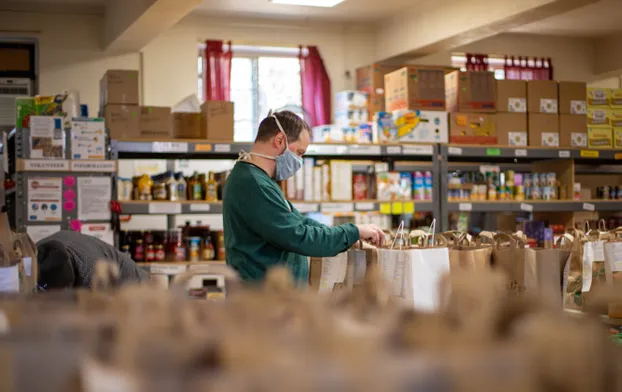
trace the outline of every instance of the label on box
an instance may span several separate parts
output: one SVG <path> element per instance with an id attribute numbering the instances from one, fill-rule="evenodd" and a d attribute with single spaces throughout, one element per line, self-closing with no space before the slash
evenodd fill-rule
<path id="1" fill-rule="evenodd" d="M 541 142 L 542 146 L 551 147 L 558 147 L 559 145 L 559 133 L 555 132 L 542 132 L 541 137 Z"/>
<path id="2" fill-rule="evenodd" d="M 570 158 L 570 151 L 566 150 L 561 150 L 558 152 L 558 156 L 561 158 Z"/>
<path id="3" fill-rule="evenodd" d="M 404 145 L 402 148 L 404 156 L 405 155 L 432 155 L 433 151 L 433 146 L 429 145 L 420 146 Z"/>
<path id="4" fill-rule="evenodd" d="M 501 154 L 501 149 L 499 148 L 487 148 L 486 151 L 486 155 L 489 156 L 500 156 Z"/>
<path id="5" fill-rule="evenodd" d="M 116 161 L 109 161 L 111 160 L 103 161 L 72 161 L 70 167 L 71 165 L 71 171 L 82 172 L 116 172 Z"/>
<path id="6" fill-rule="evenodd" d="M 188 153 L 188 143 L 182 142 L 152 142 L 152 152 L 180 153 Z"/>
<path id="7" fill-rule="evenodd" d="M 462 155 L 463 151 L 462 148 L 454 147 L 449 147 L 448 150 L 449 155 Z"/>
<path id="8" fill-rule="evenodd" d="M 349 154 L 352 155 L 381 155 L 381 147 L 376 145 L 352 145 L 349 150 Z"/>
<path id="9" fill-rule="evenodd" d="M 527 146 L 527 133 L 525 132 L 508 132 L 508 142 L 510 146 Z"/>
<path id="10" fill-rule="evenodd" d="M 558 101 L 555 99 L 541 99 L 540 102 L 540 111 L 543 113 L 548 113 L 557 114 L 558 112 Z"/>
<path id="11" fill-rule="evenodd" d="M 65 160 L 25 160 L 24 167 L 24 171 L 50 171 L 54 172 L 63 171 L 69 171 L 69 161 Z"/>
<path id="12" fill-rule="evenodd" d="M 528 153 L 526 149 L 516 149 L 515 152 L 515 156 L 518 157 L 525 157 L 529 154 Z"/>
<path id="13" fill-rule="evenodd" d="M 221 153 L 227 153 L 231 152 L 231 145 L 229 144 L 215 144 L 214 147 L 214 152 Z"/>
<path id="14" fill-rule="evenodd" d="M 459 206 L 459 211 L 472 211 L 472 204 L 470 203 L 460 203 Z"/>
<path id="15" fill-rule="evenodd" d="M 572 100 L 570 104 L 570 110 L 571 114 L 580 114 L 585 115 L 587 112 L 587 108 L 586 101 L 582 100 Z"/>
<path id="16" fill-rule="evenodd" d="M 583 133 L 578 133 L 572 132 L 571 135 L 571 146 L 574 147 L 587 147 L 587 134 Z"/>
<path id="17" fill-rule="evenodd" d="M 373 211 L 375 210 L 375 206 L 373 202 L 362 202 L 358 203 L 355 203 L 355 210 L 358 211 Z"/>
<path id="18" fill-rule="evenodd" d="M 508 111 L 510 112 L 523 113 L 527 112 L 527 102 L 525 98 L 508 98 Z"/>
<path id="19" fill-rule="evenodd" d="M 207 212 L 211 211 L 211 205 L 207 203 L 201 203 L 199 204 L 191 204 L 190 207 L 190 211 L 193 212 Z"/>
<path id="20" fill-rule="evenodd" d="M 595 150 L 581 150 L 580 153 L 581 157 L 590 158 L 599 158 L 599 151 Z"/>
<path id="21" fill-rule="evenodd" d="M 521 211 L 530 212 L 534 211 L 533 210 L 533 205 L 524 203 L 521 203 L 520 206 Z"/>
<path id="22" fill-rule="evenodd" d="M 151 202 L 149 205 L 149 214 L 181 214 L 181 203 L 157 202 Z"/>
<path id="23" fill-rule="evenodd" d="M 387 154 L 392 155 L 400 155 L 402 154 L 402 150 L 400 146 L 388 146 L 386 147 L 387 151 Z"/>

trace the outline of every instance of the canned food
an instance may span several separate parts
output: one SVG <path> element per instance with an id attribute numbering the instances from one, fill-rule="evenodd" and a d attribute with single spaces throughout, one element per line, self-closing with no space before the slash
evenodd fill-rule
<path id="1" fill-rule="evenodd" d="M 610 187 L 608 186 L 603 186 L 602 189 L 602 199 L 605 200 L 610 200 L 610 195 L 611 197 L 610 191 Z"/>
<path id="2" fill-rule="evenodd" d="M 542 189 L 539 187 L 533 186 L 535 187 L 531 187 L 531 195 L 530 199 L 535 200 L 541 200 L 542 196 Z"/>
<path id="3" fill-rule="evenodd" d="M 189 237 L 186 239 L 187 247 L 188 261 L 195 262 L 200 260 L 200 250 L 201 238 L 199 237 Z"/>
<path id="4" fill-rule="evenodd" d="M 520 185 L 516 185 L 514 189 L 515 189 L 515 192 L 514 199 L 518 201 L 523 201 L 525 198 L 525 190 L 524 186 Z"/>
<path id="5" fill-rule="evenodd" d="M 533 187 L 541 187 L 542 185 L 542 179 L 540 174 L 538 173 L 533 173 L 532 176 L 532 181 Z"/>
<path id="6" fill-rule="evenodd" d="M 533 186 L 533 178 L 531 174 L 527 173 L 525 173 L 522 177 L 522 181 L 523 185 L 527 188 L 529 188 Z"/>
<path id="7" fill-rule="evenodd" d="M 556 173 L 548 173 L 547 176 L 547 185 L 552 187 L 556 186 L 557 181 L 556 178 Z"/>

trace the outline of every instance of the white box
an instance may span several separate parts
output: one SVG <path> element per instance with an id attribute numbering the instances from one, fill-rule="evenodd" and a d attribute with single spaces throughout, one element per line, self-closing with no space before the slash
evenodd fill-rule
<path id="1" fill-rule="evenodd" d="M 396 127 L 396 140 L 392 141 L 411 142 L 438 143 L 448 143 L 448 116 L 447 112 L 437 111 L 416 111 L 402 110 L 393 112 L 393 120 Z"/>
<path id="2" fill-rule="evenodd" d="M 304 182 L 304 201 L 313 201 L 313 180 L 314 158 L 303 158 Z"/>
<path id="3" fill-rule="evenodd" d="M 323 170 L 321 166 L 315 166 L 312 171 L 313 175 L 313 192 L 312 201 L 321 201 L 323 195 L 322 186 L 323 182 L 322 177 L 322 172 Z"/>
<path id="4" fill-rule="evenodd" d="M 101 160 L 105 159 L 106 149 L 106 143 L 107 139 L 105 129 L 105 122 L 103 118 L 74 118 L 71 123 L 71 151 L 72 159 L 76 160 L 97 159 Z"/>
<path id="5" fill-rule="evenodd" d="M 328 125 L 324 125 L 313 127 L 312 132 L 312 140 L 314 143 L 337 142 L 344 142 L 345 136 L 342 127 L 335 125 L 330 124 Z"/>
<path id="6" fill-rule="evenodd" d="M 369 100 L 369 95 L 367 92 L 351 90 L 347 90 L 336 93 L 335 98 L 335 112 L 346 111 L 350 109 L 367 109 Z"/>
<path id="7" fill-rule="evenodd" d="M 342 128 L 353 127 L 357 127 L 362 124 L 369 122 L 369 113 L 367 109 L 351 109 L 344 111 L 337 111 L 335 114 L 335 123 L 338 127 Z"/>
<path id="8" fill-rule="evenodd" d="M 330 171 L 331 179 L 330 183 L 331 191 L 331 200 L 336 201 L 352 201 L 352 166 L 351 161 L 331 160 L 330 163 Z"/>
<path id="9" fill-rule="evenodd" d="M 329 187 L 330 181 L 330 168 L 328 164 L 324 164 L 322 167 L 322 171 L 321 196 L 322 194 L 321 200 L 324 201 L 329 201 L 331 200 L 331 196 Z"/>

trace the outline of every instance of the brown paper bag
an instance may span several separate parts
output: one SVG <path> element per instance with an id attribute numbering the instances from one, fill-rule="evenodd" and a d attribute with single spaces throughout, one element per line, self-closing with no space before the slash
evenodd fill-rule
<path id="1" fill-rule="evenodd" d="M 606 284 L 610 287 L 620 290 L 622 287 L 622 240 L 620 236 L 622 233 L 622 228 L 619 228 L 612 231 L 613 236 L 612 240 L 604 244 Z M 622 318 L 622 302 L 618 303 L 610 303 L 608 306 L 608 316 L 611 318 Z"/>
<path id="2" fill-rule="evenodd" d="M 492 265 L 493 269 L 498 269 L 506 273 L 507 281 L 506 288 L 511 295 L 519 295 L 523 293 L 525 289 L 525 245 L 521 240 L 507 234 L 500 233 L 494 236 L 495 244 L 492 251 Z"/>
<path id="3" fill-rule="evenodd" d="M 332 257 L 327 257 L 317 258 L 313 257 L 310 259 L 309 274 L 309 284 L 312 291 L 321 293 L 332 292 L 336 285 L 343 284 L 346 278 L 348 256 L 346 252 L 344 252 Z"/>
<path id="4" fill-rule="evenodd" d="M 583 244 L 582 262 L 583 268 L 583 283 L 582 287 L 583 297 L 583 302 L 586 306 L 590 304 L 595 294 L 602 288 L 606 287 L 605 259 L 604 252 L 604 243 L 614 237 L 611 233 L 600 230 L 592 230 L 586 233 L 586 238 Z M 604 306 L 595 310 L 601 314 L 607 314 L 607 308 Z"/>
<path id="5" fill-rule="evenodd" d="M 562 305 L 562 295 L 564 270 L 569 260 L 573 242 L 572 235 L 566 234 L 558 242 L 558 246 L 554 249 L 532 248 L 525 249 L 525 291 L 531 294 L 540 295 L 544 298 L 549 299 L 557 306 Z"/>
<path id="6" fill-rule="evenodd" d="M 466 270 L 475 271 L 486 270 L 490 269 L 491 265 L 492 251 L 493 247 L 489 244 L 485 244 L 480 241 L 469 242 L 465 235 L 449 249 L 449 258 L 451 271 Z"/>
<path id="7" fill-rule="evenodd" d="M 378 263 L 378 250 L 374 247 L 361 241 L 360 241 L 347 251 L 347 269 L 344 284 L 346 288 L 353 289 L 360 286 L 364 283 L 367 272 L 371 265 Z"/>
<path id="8" fill-rule="evenodd" d="M 563 307 L 567 309 L 581 310 L 583 306 L 582 286 L 583 282 L 582 275 L 583 266 L 582 262 L 583 248 L 583 240 L 584 234 L 581 230 L 573 229 L 569 229 L 568 233 L 573 237 L 573 241 L 569 258 L 569 260 L 564 271 L 563 282 Z"/>
<path id="9" fill-rule="evenodd" d="M 32 292 L 37 288 L 38 276 L 38 263 L 37 256 L 38 252 L 36 246 L 29 235 L 26 233 L 17 233 L 13 235 L 14 243 L 14 248 L 18 250 L 21 255 L 21 260 L 19 265 L 20 281 L 20 292 Z"/>

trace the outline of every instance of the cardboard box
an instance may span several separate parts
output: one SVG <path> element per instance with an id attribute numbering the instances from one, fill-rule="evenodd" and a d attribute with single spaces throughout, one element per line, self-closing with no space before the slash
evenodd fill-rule
<path id="1" fill-rule="evenodd" d="M 380 142 L 389 142 L 393 141 L 408 142 L 441 143 L 448 143 L 448 116 L 447 112 L 430 111 L 395 111 L 392 115 L 396 130 L 394 139 L 381 139 Z"/>
<path id="2" fill-rule="evenodd" d="M 171 107 L 144 107 L 140 106 L 140 137 L 145 138 L 172 138 Z"/>
<path id="3" fill-rule="evenodd" d="M 100 108 L 110 104 L 139 105 L 139 75 L 138 71 L 128 70 L 108 70 L 104 75 L 100 81 Z"/>
<path id="4" fill-rule="evenodd" d="M 452 112 L 488 112 L 492 113 L 496 112 L 496 81 L 492 72 L 474 71 L 460 72 L 462 71 L 455 71 L 445 75 L 445 93 L 447 104 L 447 111 Z"/>
<path id="5" fill-rule="evenodd" d="M 526 81 L 518 80 L 497 80 L 497 102 L 496 104 L 498 112 L 502 112 L 527 113 L 527 85 Z"/>
<path id="6" fill-rule="evenodd" d="M 206 101 L 201 106 L 202 115 L 201 122 L 201 135 L 209 140 L 218 141 L 234 141 L 234 103 L 226 101 Z"/>
<path id="7" fill-rule="evenodd" d="M 560 114 L 560 125 L 559 129 L 560 135 L 560 147 L 587 147 L 587 123 L 586 116 L 567 114 Z"/>
<path id="8" fill-rule="evenodd" d="M 385 75 L 385 106 L 387 111 L 406 110 L 432 110 L 445 111 L 445 73 L 443 68 L 429 68 L 408 66 Z"/>
<path id="9" fill-rule="evenodd" d="M 353 109 L 363 109 L 367 110 L 369 103 L 369 93 L 362 91 L 348 90 L 335 93 L 335 112 L 343 111 L 347 111 Z"/>
<path id="10" fill-rule="evenodd" d="M 609 108 L 601 107 L 603 108 L 595 107 L 588 107 L 587 112 L 587 123 L 588 127 L 611 127 L 611 119 L 612 113 Z"/>
<path id="11" fill-rule="evenodd" d="M 202 131 L 202 117 L 201 113 L 180 112 L 172 113 L 173 133 L 173 138 L 204 139 Z"/>
<path id="12" fill-rule="evenodd" d="M 612 93 L 611 89 L 601 88 L 587 88 L 587 103 L 588 107 L 601 106 L 606 106 L 606 107 L 610 106 L 610 102 L 611 94 Z"/>
<path id="13" fill-rule="evenodd" d="M 587 103 L 586 99 L 587 95 L 586 83 L 580 82 L 558 82 L 559 98 L 559 114 L 567 114 L 586 115 Z"/>
<path id="14" fill-rule="evenodd" d="M 559 116 L 553 114 L 531 113 L 528 115 L 529 137 L 529 145 L 537 147 L 559 147 Z"/>
<path id="15" fill-rule="evenodd" d="M 613 108 L 622 108 L 622 89 L 611 89 L 610 92 L 610 106 Z"/>
<path id="16" fill-rule="evenodd" d="M 498 144 L 505 146 L 528 146 L 528 138 L 527 115 L 526 113 L 496 113 L 496 128 L 498 139 Z"/>
<path id="17" fill-rule="evenodd" d="M 615 128 L 622 128 L 622 108 L 619 109 L 613 108 L 608 111 L 608 115 L 609 121 L 612 127 Z"/>
<path id="18" fill-rule="evenodd" d="M 558 85 L 556 81 L 542 80 L 536 81 L 528 81 L 527 84 L 528 110 L 529 113 L 537 113 L 558 114 Z"/>
<path id="19" fill-rule="evenodd" d="M 498 141 L 494 114 L 455 113 L 450 113 L 449 120 L 449 143 L 474 144 L 497 144 Z"/>
<path id="20" fill-rule="evenodd" d="M 617 148 L 622 148 L 622 128 L 613 128 L 614 147 Z"/>
<path id="21" fill-rule="evenodd" d="M 108 105 L 104 107 L 104 112 L 103 116 L 105 119 L 106 125 L 109 130 L 110 139 L 133 138 L 140 138 L 140 124 L 139 105 Z"/>
<path id="22" fill-rule="evenodd" d="M 613 148 L 613 128 L 600 128 L 588 127 L 588 148 Z"/>
<path id="23" fill-rule="evenodd" d="M 344 111 L 339 111 L 335 112 L 335 125 L 342 127 L 357 127 L 362 124 L 369 122 L 369 114 L 367 108 L 362 109 L 351 109 Z"/>
<path id="24" fill-rule="evenodd" d="M 358 68 L 356 71 L 356 76 L 357 80 L 356 85 L 356 90 L 367 92 L 369 95 L 369 103 L 367 108 L 371 116 L 375 113 L 385 111 L 385 87 L 384 76 L 403 67 L 401 66 L 388 66 L 377 64 L 374 64 Z"/>

